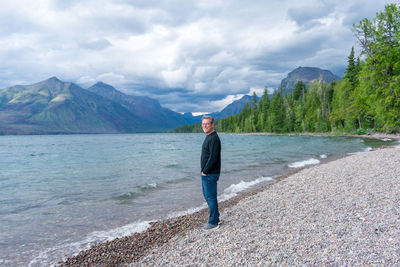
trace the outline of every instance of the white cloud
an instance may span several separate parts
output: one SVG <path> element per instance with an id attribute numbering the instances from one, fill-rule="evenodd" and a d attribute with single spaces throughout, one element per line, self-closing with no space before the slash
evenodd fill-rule
<path id="1" fill-rule="evenodd" d="M 210 101 L 208 106 L 214 111 L 220 111 L 228 105 L 232 103 L 232 102 L 240 99 L 245 95 L 241 94 L 236 94 L 238 95 L 229 95 L 224 98 L 224 99 L 216 101 L 211 102 Z"/>
<path id="2" fill-rule="evenodd" d="M 179 67 L 181 68 L 169 70 L 170 69 L 161 71 L 162 77 L 163 77 L 165 82 L 168 87 L 184 87 L 184 84 L 187 80 L 187 73 L 188 75 L 186 68 L 183 66 Z"/>
<path id="3" fill-rule="evenodd" d="M 257 88 L 251 87 L 253 88 L 250 88 L 248 95 L 253 95 L 254 92 L 258 97 L 259 97 L 263 96 L 265 91 L 265 88 Z M 267 92 L 268 94 L 268 90 L 267 88 Z"/>

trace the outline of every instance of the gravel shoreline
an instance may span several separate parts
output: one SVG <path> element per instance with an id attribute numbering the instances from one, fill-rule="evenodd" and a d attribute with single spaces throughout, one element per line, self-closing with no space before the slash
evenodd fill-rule
<path id="1" fill-rule="evenodd" d="M 198 229 L 206 222 L 209 210 L 205 209 L 190 215 L 183 216 L 163 221 L 152 223 L 151 227 L 142 233 L 137 233 L 128 237 L 118 238 L 114 240 L 96 245 L 88 250 L 82 251 L 77 255 L 59 263 L 60 266 L 118 266 L 131 264 L 131 266 L 165 265 L 170 266 L 181 264 L 204 266 L 211 265 L 221 266 L 225 265 L 246 264 L 247 259 L 241 264 L 235 261 L 232 262 L 220 261 L 215 262 L 203 259 L 207 255 L 213 255 L 220 252 L 205 252 L 202 250 L 209 240 L 207 236 L 211 233 L 205 233 Z M 299 175 L 308 169 L 297 170 L 279 178 L 273 183 L 261 188 L 248 192 L 243 193 L 236 197 L 220 203 L 220 207 L 223 223 L 219 229 L 212 232 L 225 236 L 236 235 L 235 231 L 232 231 L 232 223 L 235 219 L 235 210 L 244 205 L 243 203 L 250 203 L 245 209 L 251 210 L 258 214 L 259 213 L 253 206 L 258 203 L 251 204 L 253 198 L 262 195 L 271 190 L 288 190 L 286 189 L 277 189 L 279 184 L 287 184 L 286 179 L 293 181 L 293 177 Z M 194 255 L 197 260 L 188 260 L 187 256 L 182 256 L 192 243 L 196 244 L 201 247 L 194 247 L 195 252 L 187 252 Z M 249 235 L 251 235 L 253 224 L 249 223 L 251 227 L 242 233 L 247 241 L 242 241 L 246 244 L 252 240 L 247 240 Z M 233 260 L 239 259 L 231 253 L 236 253 L 233 248 L 228 249 L 226 248 L 221 250 L 228 253 Z M 262 229 L 267 232 L 277 230 L 268 228 L 264 221 L 258 222 L 266 227 Z M 204 240 L 199 243 L 188 241 L 188 235 L 195 239 Z M 284 191 L 278 192 L 281 196 L 276 201 L 282 198 L 289 193 Z M 397 238 L 397 248 L 396 252 L 400 255 L 399 246 L 399 242 L 400 235 Z M 397 159 L 397 177 L 400 177 L 399 166 L 399 162 Z M 317 168 L 333 163 L 327 163 L 309 169 Z M 348 169 L 352 169 L 352 163 L 346 163 Z M 354 157 L 358 157 L 358 154 L 344 159 L 339 159 L 339 161 Z M 223 242 L 233 242 L 225 237 Z M 258 256 L 263 258 L 263 255 L 269 252 L 263 252 Z M 399 203 L 400 197 L 397 193 L 397 203 Z M 206 255 L 200 256 L 198 254 L 204 252 Z M 356 163 L 357 167 L 365 164 Z M 240 215 L 237 220 L 244 220 Z M 284 219 L 279 224 L 283 223 L 288 219 Z M 295 180 L 293 187 L 297 187 Z M 179 245 L 175 242 L 184 242 Z M 384 165 L 379 168 L 386 169 Z M 368 155 L 373 152 L 363 153 Z M 322 173 L 323 178 L 327 173 Z M 399 211 L 398 204 L 395 208 Z M 388 147 L 388 151 L 394 149 Z M 215 236 L 211 236 L 213 241 Z M 309 195 L 313 194 L 310 190 Z M 399 148 L 396 153 L 399 154 Z M 381 165 L 378 161 L 376 164 Z M 370 167 L 367 163 L 365 166 Z"/>
<path id="2" fill-rule="evenodd" d="M 208 216 L 208 209 L 203 209 L 195 213 L 152 223 L 150 228 L 141 233 L 136 233 L 127 237 L 119 238 L 96 245 L 87 250 L 81 251 L 78 255 L 68 258 L 64 261 L 59 262 L 57 266 L 119 266 L 138 261 L 149 253 L 154 247 L 158 247 L 168 242 L 174 237 L 187 231 L 197 229 L 206 223 Z M 238 204 L 241 200 L 260 192 L 270 185 L 270 184 L 251 191 L 241 193 L 237 196 L 225 201 L 219 203 L 219 209 L 221 213 L 226 209 Z M 278 182 L 283 179 L 299 171 L 299 169 L 282 176 L 274 180 L 271 184 Z"/>
<path id="3" fill-rule="evenodd" d="M 363 266 L 367 265 L 388 266 L 399 266 L 400 260 L 400 145 L 368 152 L 361 153 L 302 170 L 247 197 L 227 208 L 221 213 L 222 223 L 219 229 L 211 231 L 205 231 L 195 227 L 181 232 L 164 244 L 159 244 L 149 251 L 147 255 L 134 262 L 129 266 L 259 266 L 272 265 Z"/>

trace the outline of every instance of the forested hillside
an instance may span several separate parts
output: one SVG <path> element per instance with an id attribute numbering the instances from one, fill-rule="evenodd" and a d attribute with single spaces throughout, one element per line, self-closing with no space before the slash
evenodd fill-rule
<path id="1" fill-rule="evenodd" d="M 376 14 L 374 20 L 364 19 L 357 25 L 353 25 L 353 31 L 362 51 L 359 57 L 356 57 L 352 47 L 348 60 L 348 65 L 344 77 L 340 81 L 328 83 L 318 81 L 312 83 L 310 87 L 306 87 L 302 82 L 298 82 L 291 94 L 276 93 L 270 99 L 265 91 L 264 96 L 257 102 L 254 94 L 252 104 L 247 104 L 240 114 L 216 121 L 216 130 L 223 132 L 273 132 L 278 133 L 301 132 L 329 132 L 366 133 L 372 130 L 390 133 L 400 132 L 400 4 L 390 4 L 385 6 L 385 10 Z M 182 126 L 174 131 L 178 132 L 201 132 L 200 124 Z"/>

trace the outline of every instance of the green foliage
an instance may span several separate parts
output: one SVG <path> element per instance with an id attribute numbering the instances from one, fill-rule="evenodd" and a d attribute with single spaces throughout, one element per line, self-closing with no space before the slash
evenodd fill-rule
<path id="1" fill-rule="evenodd" d="M 281 93 L 275 93 L 272 98 L 270 111 L 271 115 L 272 131 L 277 133 L 281 133 L 285 132 L 286 128 L 285 121 L 286 114 L 285 113 L 285 108 L 283 100 Z"/>
<path id="2" fill-rule="evenodd" d="M 187 125 L 184 125 L 174 130 L 173 132 L 180 133 L 198 133 L 202 132 L 201 123 L 201 122 L 199 123 Z"/>
<path id="3" fill-rule="evenodd" d="M 388 4 L 383 12 L 379 12 L 373 20 L 363 19 L 358 26 L 354 26 L 356 35 L 362 47 L 362 53 L 366 58 L 359 76 L 361 84 L 359 91 L 363 98 L 358 100 L 357 104 L 361 104 L 363 114 L 368 119 L 367 124 L 373 121 L 374 126 L 377 130 L 390 131 L 395 130 L 400 128 L 400 83 L 399 79 L 400 71 L 400 10 L 398 5 L 394 4 Z"/>
<path id="4" fill-rule="evenodd" d="M 348 58 L 348 64 L 344 77 L 345 78 L 349 81 L 353 89 L 357 86 L 358 82 L 359 63 L 356 62 L 354 54 L 354 47 L 352 47 L 351 52 Z"/>
<path id="5" fill-rule="evenodd" d="M 297 81 L 299 82 L 295 85 L 292 95 L 293 94 L 294 101 L 295 100 L 304 99 L 306 90 L 306 86 L 305 85 L 302 81 Z"/>
<path id="6" fill-rule="evenodd" d="M 247 103 L 240 114 L 217 121 L 216 126 L 218 131 L 239 133 L 243 132 L 274 132 L 278 133 L 293 132 L 326 132 L 331 131 L 337 134 L 349 133 L 364 134 L 371 130 L 384 131 L 391 133 L 400 132 L 400 5 L 388 4 L 383 12 L 378 13 L 373 20 L 363 19 L 358 25 L 353 27 L 355 35 L 362 49 L 361 55 L 364 59 L 356 58 L 353 46 L 348 57 L 348 65 L 342 80 L 328 84 L 318 81 L 312 83 L 307 91 L 304 84 L 300 81 L 295 85 L 292 94 L 283 95 L 282 91 L 273 95 L 271 100 L 268 95 L 266 87 L 263 97 L 257 102 L 257 96 L 253 94 L 252 104 Z M 201 131 L 200 124 L 189 126 L 184 126 L 178 129 L 188 132 Z"/>

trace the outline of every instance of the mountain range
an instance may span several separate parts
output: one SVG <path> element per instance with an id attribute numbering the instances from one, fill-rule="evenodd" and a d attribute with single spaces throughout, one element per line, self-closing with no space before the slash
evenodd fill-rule
<path id="1" fill-rule="evenodd" d="M 194 116 L 190 113 L 181 114 L 161 106 L 157 100 L 144 96 L 135 96 L 127 95 L 117 90 L 113 86 L 100 82 L 86 89 L 70 82 L 63 82 L 54 76 L 44 81 L 30 85 L 18 85 L 6 88 L 0 90 L 0 134 L 59 134 L 90 133 L 126 133 L 149 132 L 161 132 L 187 124 L 195 123 L 201 121 L 201 116 Z M 243 98 L 229 105 L 222 112 L 211 113 L 217 118 L 221 118 L 236 114 L 241 111 L 241 104 L 250 96 L 244 96 Z"/>
<path id="2" fill-rule="evenodd" d="M 128 110 L 132 114 L 140 119 L 145 126 L 144 128 L 138 129 L 139 131 L 156 132 L 163 131 L 166 129 L 172 129 L 185 124 L 194 122 L 190 118 L 186 118 L 181 114 L 173 111 L 167 108 L 162 107 L 157 100 L 144 96 L 135 96 L 127 95 L 117 90 L 110 85 L 100 82 L 99 82 L 87 89 L 87 90 L 100 96 L 119 104 L 119 105 Z"/>
<path id="3" fill-rule="evenodd" d="M 63 82 L 54 76 L 44 81 L 30 85 L 18 85 L 6 88 L 0 90 L 0 134 L 63 134 L 86 133 L 126 133 L 149 132 L 163 132 L 187 124 L 200 122 L 202 116 L 194 116 L 190 113 L 181 114 L 161 106 L 157 100 L 144 96 L 135 96 L 127 95 L 117 90 L 113 86 L 100 82 L 86 89 L 70 82 Z M 319 72 L 317 68 L 299 68 L 288 74 L 287 78 L 282 81 L 286 92 L 290 92 L 296 82 L 296 79 L 308 82 L 316 79 L 316 73 L 320 73 L 318 77 L 328 82 L 332 75 L 325 75 L 326 71 Z M 252 101 L 252 96 L 246 95 L 230 104 L 220 111 L 208 114 L 217 119 L 225 118 L 240 113 L 246 103 Z"/>
<path id="4" fill-rule="evenodd" d="M 67 82 L 62 82 L 55 77 L 49 79 L 32 85 L 23 86 L 19 85 L 0 90 L 0 132 L 3 134 L 46 134 L 69 133 L 107 133 L 130 132 L 145 129 L 145 125 L 138 116 L 134 116 L 130 111 L 114 102 L 82 88 L 73 83 Z"/>

